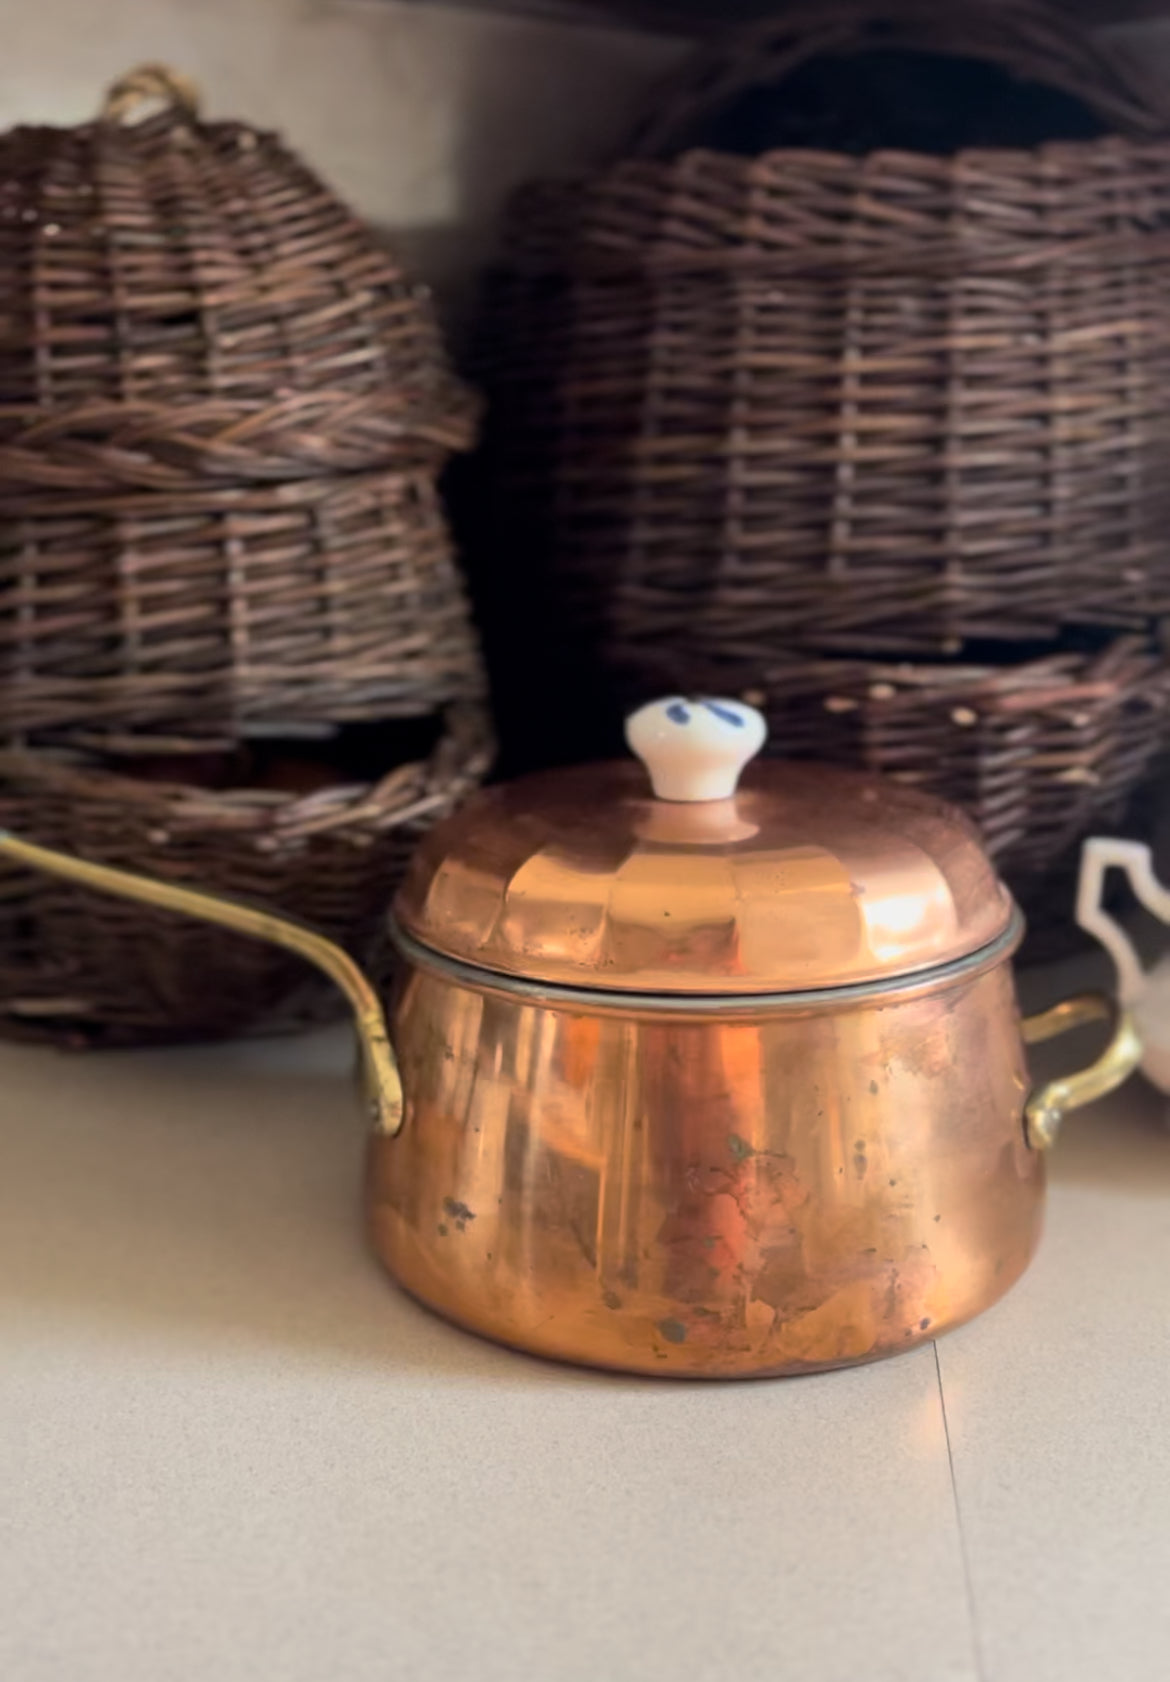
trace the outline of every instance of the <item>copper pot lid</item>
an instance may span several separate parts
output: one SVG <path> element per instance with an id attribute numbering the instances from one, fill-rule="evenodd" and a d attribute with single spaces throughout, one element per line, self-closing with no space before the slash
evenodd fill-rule
<path id="1" fill-rule="evenodd" d="M 415 940 L 446 956 L 498 974 L 559 985 L 648 993 L 779 993 L 880 982 L 962 959 L 993 943 L 1009 927 L 1014 909 L 969 820 L 948 804 L 885 779 L 823 766 L 754 760 L 765 739 L 764 719 L 741 701 L 672 698 L 644 707 L 627 722 L 627 739 L 640 760 L 544 773 L 480 792 L 421 842 L 394 905 L 396 922 Z"/>

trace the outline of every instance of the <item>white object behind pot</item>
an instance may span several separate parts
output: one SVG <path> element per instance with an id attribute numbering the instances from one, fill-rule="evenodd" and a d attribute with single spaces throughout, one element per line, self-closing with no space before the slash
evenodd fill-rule
<path id="1" fill-rule="evenodd" d="M 1147 972 L 1129 935 L 1104 906 L 1104 890 L 1106 874 L 1112 867 L 1124 871 L 1139 902 L 1155 917 L 1170 926 L 1170 892 L 1154 875 L 1150 848 L 1142 843 L 1094 837 L 1083 848 L 1076 909 L 1076 923 L 1105 946 L 1117 969 L 1119 1002 L 1132 1012 L 1144 1045 L 1142 1071 L 1155 1086 L 1170 1096 L 1170 952 Z"/>

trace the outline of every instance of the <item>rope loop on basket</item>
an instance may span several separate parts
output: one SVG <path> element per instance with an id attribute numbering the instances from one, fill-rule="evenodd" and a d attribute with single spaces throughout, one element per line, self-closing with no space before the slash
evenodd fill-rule
<path id="1" fill-rule="evenodd" d="M 161 105 L 165 111 L 177 117 L 197 120 L 200 114 L 201 98 L 197 83 L 180 72 L 163 64 L 150 64 L 140 66 L 118 78 L 107 90 L 100 113 L 101 121 L 113 123 L 126 123 L 135 115 L 142 115 L 142 107 Z"/>

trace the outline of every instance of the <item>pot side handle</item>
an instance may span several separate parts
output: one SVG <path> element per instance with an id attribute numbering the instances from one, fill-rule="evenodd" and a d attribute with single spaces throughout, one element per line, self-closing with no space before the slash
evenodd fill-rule
<path id="1" fill-rule="evenodd" d="M 385 1014 L 377 993 L 356 963 L 343 949 L 321 935 L 290 920 L 226 898 L 78 859 L 22 840 L 0 828 L 0 856 L 16 864 L 61 878 L 86 888 L 193 917 L 283 948 L 307 960 L 334 982 L 345 995 L 353 1011 L 362 1048 L 365 1075 L 376 1132 L 393 1136 L 400 1131 L 403 1119 L 403 1094 L 398 1066 L 389 1040 Z"/>
<path id="2" fill-rule="evenodd" d="M 1023 1041 L 1029 1045 L 1043 1043 L 1082 1026 L 1099 1021 L 1111 1021 L 1113 1029 L 1108 1046 L 1099 1059 L 1083 1071 L 1044 1084 L 1032 1093 L 1025 1107 L 1025 1131 L 1029 1147 L 1042 1152 L 1054 1145 L 1066 1112 L 1090 1104 L 1121 1086 L 1140 1065 L 1144 1049 L 1133 1018 L 1129 1011 L 1105 995 L 1093 993 L 1074 997 L 1022 1022 Z"/>

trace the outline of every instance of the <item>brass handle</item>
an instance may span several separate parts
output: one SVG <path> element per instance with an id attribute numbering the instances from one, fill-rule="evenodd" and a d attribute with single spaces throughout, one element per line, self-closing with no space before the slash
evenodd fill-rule
<path id="1" fill-rule="evenodd" d="M 199 918 L 294 952 L 314 965 L 339 987 L 352 1006 L 358 1030 L 375 1128 L 382 1134 L 397 1135 L 403 1123 L 403 1090 L 380 999 L 358 966 L 343 949 L 311 930 L 273 914 L 225 898 L 77 859 L 20 839 L 0 829 L 0 855 L 16 863 L 115 896 Z"/>
<path id="2" fill-rule="evenodd" d="M 1139 1067 L 1144 1050 L 1132 1015 L 1104 994 L 1079 995 L 1022 1022 L 1025 1044 L 1040 1044 L 1095 1021 L 1113 1021 L 1113 1034 L 1102 1056 L 1086 1069 L 1045 1084 L 1033 1093 L 1025 1107 L 1025 1129 L 1030 1148 L 1047 1151 L 1056 1141 L 1065 1113 L 1089 1104 L 1118 1088 Z"/>

